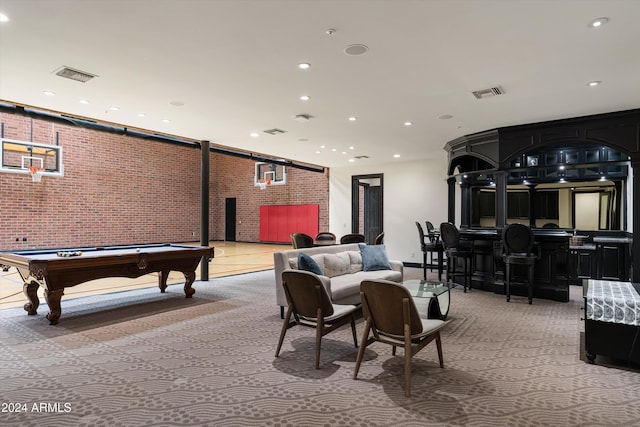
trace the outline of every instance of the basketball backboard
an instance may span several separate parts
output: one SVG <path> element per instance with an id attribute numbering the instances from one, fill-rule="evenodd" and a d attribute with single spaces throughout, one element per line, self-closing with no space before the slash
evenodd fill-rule
<path id="1" fill-rule="evenodd" d="M 62 146 L 45 144 L 0 138 L 0 172 L 30 174 L 29 168 L 40 168 L 42 176 L 54 176 L 59 177 L 64 175 L 64 171 L 62 159 Z"/>
<path id="2" fill-rule="evenodd" d="M 270 185 L 282 185 L 286 184 L 286 171 L 285 166 L 273 163 L 260 162 L 256 162 L 255 166 L 254 185 L 263 188 Z"/>

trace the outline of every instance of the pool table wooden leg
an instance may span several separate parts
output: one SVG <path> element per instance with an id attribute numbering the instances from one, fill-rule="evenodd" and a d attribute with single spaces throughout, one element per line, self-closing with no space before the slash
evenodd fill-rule
<path id="1" fill-rule="evenodd" d="M 50 325 L 56 325 L 61 315 L 61 298 L 64 293 L 64 289 L 57 289 L 49 291 L 45 289 L 45 299 L 50 309 L 50 313 L 45 317 L 50 321 Z"/>
<path id="2" fill-rule="evenodd" d="M 167 282 L 170 271 L 166 270 L 167 271 L 164 270 L 159 272 L 158 276 L 159 280 L 159 286 L 161 293 L 165 293 L 165 291 L 167 287 Z"/>
<path id="3" fill-rule="evenodd" d="M 195 280 L 196 275 L 195 271 L 191 271 L 193 272 L 183 272 L 183 273 L 185 277 L 185 283 L 184 287 L 185 297 L 190 299 L 195 292 L 195 289 L 192 288 L 192 285 Z"/>
<path id="4" fill-rule="evenodd" d="M 40 302 L 37 293 L 39 286 L 36 282 L 29 282 L 23 284 L 23 291 L 28 300 L 28 302 L 23 306 L 25 311 L 27 311 L 28 315 L 36 315 Z"/>

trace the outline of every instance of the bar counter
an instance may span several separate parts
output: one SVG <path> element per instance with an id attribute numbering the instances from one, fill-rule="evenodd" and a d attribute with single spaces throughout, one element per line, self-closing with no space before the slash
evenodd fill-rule
<path id="1" fill-rule="evenodd" d="M 563 302 L 569 302 L 569 239 L 571 235 L 563 230 L 549 229 L 533 229 L 534 238 L 540 253 L 540 257 L 535 264 L 533 298 L 548 299 Z M 505 270 L 501 255 L 501 235 L 496 228 L 466 228 L 460 230 L 460 238 L 473 241 L 474 249 L 473 270 L 471 284 L 472 289 L 480 289 L 500 294 L 505 294 Z M 514 266 L 511 287 L 511 294 L 517 296 L 527 296 L 527 290 L 525 282 L 526 270 Z"/>

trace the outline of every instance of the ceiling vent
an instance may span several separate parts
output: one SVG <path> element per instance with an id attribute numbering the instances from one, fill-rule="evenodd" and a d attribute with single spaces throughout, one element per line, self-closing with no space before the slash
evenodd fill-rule
<path id="1" fill-rule="evenodd" d="M 478 99 L 483 99 L 492 97 L 504 94 L 505 93 L 501 86 L 498 86 L 490 88 L 471 92 Z"/>
<path id="2" fill-rule="evenodd" d="M 264 132 L 272 135 L 281 134 L 285 133 L 286 131 L 277 128 L 273 128 L 273 129 L 264 130 Z"/>
<path id="3" fill-rule="evenodd" d="M 89 73 L 77 70 L 69 67 L 63 66 L 56 71 L 55 74 L 62 77 L 77 81 L 84 83 L 90 80 L 96 76 L 96 75 Z"/>
<path id="4" fill-rule="evenodd" d="M 306 114 L 299 114 L 294 117 L 294 121 L 295 120 L 302 123 L 308 122 L 310 119 L 312 117 Z"/>
<path id="5" fill-rule="evenodd" d="M 360 156 L 356 156 L 353 158 L 358 159 L 367 159 L 370 157 L 366 155 L 358 155 Z"/>

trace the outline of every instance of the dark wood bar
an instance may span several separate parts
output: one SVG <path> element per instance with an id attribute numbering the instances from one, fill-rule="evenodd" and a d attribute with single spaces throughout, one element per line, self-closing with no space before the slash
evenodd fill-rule
<path id="1" fill-rule="evenodd" d="M 640 269 L 631 267 L 640 264 L 640 240 L 630 230 L 640 229 L 640 209 L 635 209 L 631 200 L 640 200 L 640 109 L 494 129 L 457 138 L 445 146 L 449 156 L 448 177 L 448 220 L 457 225 L 463 238 L 473 241 L 475 252 L 471 287 L 504 294 L 504 268 L 502 264 L 500 236 L 507 224 L 518 223 L 528 225 L 533 232 L 540 257 L 534 267 L 534 298 L 569 301 L 569 284 L 580 285 L 584 279 L 596 279 L 640 282 Z M 526 287 L 516 285 L 525 276 L 524 271 L 515 270 L 513 295 L 526 295 Z"/>
<path id="2" fill-rule="evenodd" d="M 561 230 L 548 230 L 536 229 L 534 233 L 534 238 L 539 249 L 540 257 L 536 262 L 534 270 L 535 284 L 533 290 L 533 297 L 565 302 L 569 301 L 569 254 L 568 250 L 570 234 Z M 505 271 L 502 256 L 501 237 L 497 229 L 461 229 L 461 238 L 473 241 L 474 247 L 473 269 L 471 287 L 489 291 L 501 294 L 505 294 Z M 526 270 L 515 269 L 511 285 L 511 293 L 514 295 L 527 296 L 527 288 L 523 283 L 526 277 Z"/>

